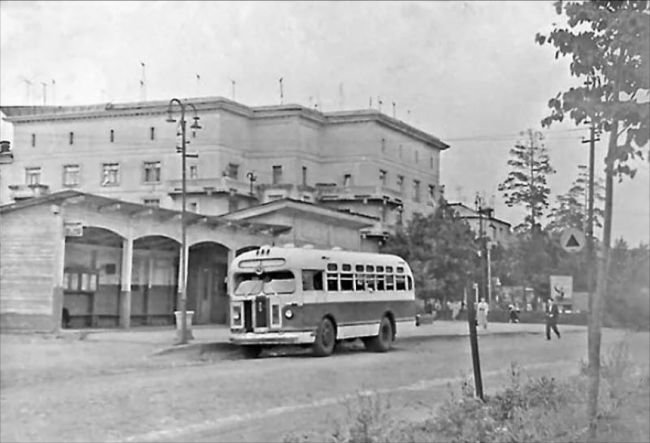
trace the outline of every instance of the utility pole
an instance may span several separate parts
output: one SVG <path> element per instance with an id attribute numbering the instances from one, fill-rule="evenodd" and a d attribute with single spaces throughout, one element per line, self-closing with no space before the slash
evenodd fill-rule
<path id="1" fill-rule="evenodd" d="M 588 206 L 586 231 L 587 243 L 587 257 L 588 267 L 587 271 L 588 285 L 588 306 L 589 312 L 592 312 L 593 304 L 593 291 L 594 269 L 594 243 L 593 239 L 594 211 L 594 194 L 595 142 L 600 140 L 596 134 L 595 123 L 592 121 L 590 125 L 590 139 L 581 141 L 584 143 L 589 143 L 589 167 L 588 190 Z"/>
<path id="2" fill-rule="evenodd" d="M 181 239 L 180 262 L 178 291 L 181 316 L 181 331 L 178 344 L 187 344 L 189 336 L 187 328 L 187 265 L 188 261 L 187 252 L 187 222 L 186 197 L 187 193 L 186 176 L 186 157 L 198 157 L 198 154 L 188 154 L 186 151 L 186 121 L 185 117 L 186 107 L 191 107 L 194 113 L 193 122 L 191 129 L 196 130 L 201 128 L 196 108 L 192 103 L 184 103 L 176 98 L 172 98 L 168 105 L 168 117 L 166 121 L 170 123 L 176 123 L 176 121 L 172 116 L 172 107 L 175 103 L 180 107 L 181 113 L 180 119 L 181 139 L 181 144 L 180 151 L 182 158 L 182 199 L 181 222 Z"/>
<path id="3" fill-rule="evenodd" d="M 478 285 L 474 284 L 467 301 L 468 320 L 469 326 L 471 351 L 475 386 L 475 395 L 482 400 L 484 400 L 483 389 L 478 344 L 476 325 L 476 313 L 475 306 L 478 290 Z"/>

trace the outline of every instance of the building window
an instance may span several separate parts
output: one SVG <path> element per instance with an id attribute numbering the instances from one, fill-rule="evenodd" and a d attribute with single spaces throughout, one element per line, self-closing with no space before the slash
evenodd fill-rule
<path id="1" fill-rule="evenodd" d="M 153 162 L 144 162 L 144 183 L 155 183 L 160 182 L 161 178 L 161 161 L 155 161 Z"/>
<path id="2" fill-rule="evenodd" d="M 346 174 L 344 175 L 343 186 L 346 187 L 351 186 L 352 182 L 352 175 L 350 174 Z"/>
<path id="3" fill-rule="evenodd" d="M 303 186 L 307 186 L 307 168 L 308 167 L 304 166 L 302 168 L 302 184 Z"/>
<path id="4" fill-rule="evenodd" d="M 101 186 L 119 186 L 119 163 L 102 163 L 102 177 Z"/>
<path id="5" fill-rule="evenodd" d="M 384 186 L 386 185 L 387 177 L 387 171 L 382 169 L 380 169 L 379 172 L 379 177 L 380 183 L 383 187 Z"/>
<path id="6" fill-rule="evenodd" d="M 41 167 L 29 167 L 25 169 L 25 183 L 28 185 L 37 185 L 41 183 Z"/>
<path id="7" fill-rule="evenodd" d="M 150 127 L 150 140 L 155 140 L 155 127 Z"/>
<path id="8" fill-rule="evenodd" d="M 197 179 L 198 177 L 198 166 L 196 165 L 190 165 L 189 168 L 189 179 Z"/>
<path id="9" fill-rule="evenodd" d="M 110 141 L 111 143 L 114 142 L 114 131 L 112 128 L 110 131 Z"/>
<path id="10" fill-rule="evenodd" d="M 397 185 L 400 193 L 403 194 L 404 194 L 404 176 L 402 175 L 398 175 L 397 178 Z"/>
<path id="11" fill-rule="evenodd" d="M 420 200 L 420 181 L 418 180 L 414 180 L 413 183 L 413 199 L 415 202 L 419 202 Z"/>
<path id="12" fill-rule="evenodd" d="M 415 163 L 418 163 L 419 161 L 419 153 L 417 149 L 414 152 L 414 157 Z"/>
<path id="13" fill-rule="evenodd" d="M 143 201 L 144 205 L 152 207 L 159 207 L 160 205 L 160 199 L 156 198 L 144 198 Z"/>
<path id="14" fill-rule="evenodd" d="M 73 186 L 78 186 L 80 183 L 80 165 L 76 164 L 63 165 L 63 185 L 72 187 Z"/>
<path id="15" fill-rule="evenodd" d="M 431 155 L 430 160 L 430 168 L 433 169 L 434 169 L 434 157 L 435 156 Z"/>
<path id="16" fill-rule="evenodd" d="M 69 132 L 69 144 L 72 145 L 73 145 L 74 141 L 74 132 Z"/>
<path id="17" fill-rule="evenodd" d="M 386 152 L 386 140 L 387 139 L 383 138 L 381 140 L 381 152 L 384 153 Z"/>
<path id="18" fill-rule="evenodd" d="M 229 163 L 228 165 L 227 176 L 230 178 L 237 180 L 238 178 L 238 172 L 239 164 Z"/>
<path id="19" fill-rule="evenodd" d="M 34 147 L 36 146 L 36 135 L 37 134 L 33 133 L 31 135 L 31 146 Z"/>
<path id="20" fill-rule="evenodd" d="M 277 184 L 281 183 L 282 179 L 282 166 L 280 165 L 274 165 L 272 168 L 272 184 Z"/>

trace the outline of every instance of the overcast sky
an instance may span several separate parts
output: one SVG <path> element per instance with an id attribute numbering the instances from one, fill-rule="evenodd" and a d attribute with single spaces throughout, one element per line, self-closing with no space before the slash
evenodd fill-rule
<path id="1" fill-rule="evenodd" d="M 589 130 L 564 123 L 543 131 L 539 121 L 547 114 L 547 100 L 578 81 L 569 78 L 567 60 L 555 61 L 553 48 L 533 43 L 536 32 L 549 33 L 554 22 L 562 22 L 551 2 L 258 2 L 0 2 L 0 105 L 44 104 L 42 83 L 47 83 L 46 103 L 61 105 L 140 101 L 141 62 L 145 62 L 146 98 L 167 100 L 173 97 L 218 96 L 232 98 L 232 79 L 235 83 L 235 100 L 249 106 L 280 103 L 278 78 L 283 77 L 284 103 L 319 103 L 324 111 L 367 108 L 371 96 L 374 108 L 381 97 L 383 113 L 393 115 L 392 101 L 398 118 L 436 136 L 452 146 L 442 154 L 441 170 L 448 200 L 472 203 L 477 192 L 493 198 L 497 216 L 517 225 L 523 218 L 523 211 L 506 208 L 496 186 L 506 178 L 508 151 L 527 127 L 542 130 L 556 173 L 550 180 L 553 194 L 565 193 L 576 176 L 578 163 L 587 164 L 589 146 L 580 142 Z M 649 240 L 650 210 L 649 162 L 637 161 L 637 177 L 615 186 L 614 237 L 625 237 L 633 246 Z M 604 141 L 598 144 L 597 169 L 602 172 Z M 11 131 L 3 124 L 2 139 L 11 139 Z"/>

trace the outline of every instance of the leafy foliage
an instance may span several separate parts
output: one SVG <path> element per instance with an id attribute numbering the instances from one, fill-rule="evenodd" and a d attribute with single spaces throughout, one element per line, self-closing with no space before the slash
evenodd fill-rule
<path id="1" fill-rule="evenodd" d="M 613 133 L 615 144 L 607 155 L 612 163 L 612 171 L 620 176 L 627 175 L 633 176 L 635 171 L 626 164 L 628 160 L 644 155 L 640 148 L 647 145 L 650 135 L 650 104 L 647 99 L 650 86 L 650 10 L 647 1 L 611 1 L 565 2 L 559 1 L 555 4 L 558 15 L 565 11 L 569 28 L 557 26 L 548 36 L 537 34 L 536 41 L 540 44 L 552 44 L 556 49 L 556 59 L 561 55 L 571 57 L 570 76 L 589 79 L 583 86 L 573 87 L 549 100 L 548 105 L 552 113 L 541 121 L 543 126 L 549 126 L 556 121 L 562 121 L 567 115 L 578 125 L 588 120 L 596 124 L 598 129 Z M 626 137 L 621 145 L 616 141 L 624 132 Z M 624 126 L 620 133 L 616 122 L 622 122 Z"/>
<path id="2" fill-rule="evenodd" d="M 462 300 L 464 289 L 477 273 L 477 246 L 474 234 L 467 223 L 459 217 L 442 199 L 435 212 L 425 217 L 416 213 L 406 228 L 393 235 L 382 248 L 382 252 L 395 254 L 405 259 L 413 270 L 417 297 L 424 299 Z"/>
<path id="3" fill-rule="evenodd" d="M 574 228 L 587 231 L 588 213 L 588 168 L 584 165 L 578 165 L 578 176 L 569 190 L 565 193 L 556 197 L 556 205 L 552 207 L 549 216 L 550 221 L 546 228 L 550 232 L 560 232 L 568 228 Z M 601 228 L 604 215 L 602 204 L 604 200 L 604 185 L 602 179 L 594 179 L 594 227 Z"/>
<path id="4" fill-rule="evenodd" d="M 504 182 L 499 185 L 499 190 L 503 192 L 507 206 L 522 205 L 530 212 L 525 221 L 531 229 L 542 215 L 545 208 L 549 205 L 548 201 L 550 189 L 547 183 L 547 177 L 556 171 L 551 167 L 548 153 L 542 142 L 543 138 L 542 134 L 529 129 L 526 133 L 529 143 L 518 142 L 510 151 L 511 158 L 507 163 L 512 168 Z"/>

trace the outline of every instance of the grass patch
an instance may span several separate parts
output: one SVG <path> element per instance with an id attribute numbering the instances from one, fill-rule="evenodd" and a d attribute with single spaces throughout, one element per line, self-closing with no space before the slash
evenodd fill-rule
<path id="1" fill-rule="evenodd" d="M 358 395 L 356 399 L 346 403 L 347 419 L 333 423 L 330 433 L 293 433 L 286 436 L 285 443 L 325 442 L 342 443 L 433 442 L 581 442 L 587 439 L 588 420 L 586 414 L 587 386 L 586 365 L 580 361 L 581 369 L 580 375 L 561 380 L 544 376 L 536 377 L 525 376 L 516 363 L 511 364 L 508 381 L 502 389 L 482 400 L 475 397 L 472 379 L 463 380 L 455 387 L 450 387 L 449 395 L 425 422 L 415 423 L 395 421 L 389 397 L 378 395 Z M 625 339 L 611 348 L 602 357 L 599 403 L 598 442 L 650 442 L 650 427 L 647 418 L 650 413 L 650 378 L 632 363 Z"/>

